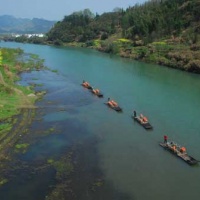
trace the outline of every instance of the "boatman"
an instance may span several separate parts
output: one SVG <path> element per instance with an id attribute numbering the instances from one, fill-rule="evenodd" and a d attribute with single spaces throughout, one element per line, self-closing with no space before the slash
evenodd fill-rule
<path id="1" fill-rule="evenodd" d="M 133 114 L 133 115 L 135 119 L 137 115 L 135 110 L 134 109 Z"/>
<path id="2" fill-rule="evenodd" d="M 164 135 L 164 143 L 167 143 L 168 138 L 167 135 Z"/>

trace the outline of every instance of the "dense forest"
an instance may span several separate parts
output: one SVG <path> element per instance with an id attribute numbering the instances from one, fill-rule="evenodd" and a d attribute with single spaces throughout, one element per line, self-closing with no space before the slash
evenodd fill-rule
<path id="1" fill-rule="evenodd" d="M 38 41 L 37 38 L 32 38 L 31 42 L 36 43 L 45 42 L 49 44 L 60 45 L 73 45 L 94 48 L 105 52 L 117 54 L 122 56 L 154 63 L 193 72 L 200 73 L 200 5 L 200 1 L 196 0 L 151 0 L 141 5 L 137 4 L 124 10 L 120 8 L 115 8 L 112 12 L 100 14 L 94 14 L 88 9 L 81 11 L 72 13 L 71 15 L 65 16 L 63 20 L 56 23 L 52 29 L 47 34 L 45 41 Z"/>
<path id="2" fill-rule="evenodd" d="M 187 41 L 192 40 L 194 43 L 196 39 L 196 34 L 200 33 L 200 25 L 198 24 L 200 16 L 200 2 L 195 0 L 186 1 L 184 0 L 153 0 L 147 2 L 142 5 L 137 5 L 129 8 L 125 11 L 122 9 L 116 9 L 112 12 L 99 15 L 98 14 L 94 15 L 90 10 L 86 9 L 84 11 L 76 12 L 64 17 L 63 21 L 57 23 L 50 31 L 48 35 L 50 41 L 60 40 L 62 42 L 74 42 L 72 41 L 85 42 L 94 39 L 104 39 L 113 34 L 120 32 L 122 37 L 133 40 L 138 37 L 146 43 L 148 43 L 161 38 L 173 35 L 178 37 L 185 29 L 190 28 L 192 33 L 194 33 L 184 37 Z"/>

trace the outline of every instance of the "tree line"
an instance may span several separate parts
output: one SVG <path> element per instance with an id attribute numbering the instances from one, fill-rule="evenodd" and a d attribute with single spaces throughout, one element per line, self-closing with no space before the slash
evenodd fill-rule
<path id="1" fill-rule="evenodd" d="M 140 38 L 146 43 L 154 41 L 157 39 L 172 35 L 176 36 L 182 33 L 182 31 L 189 28 L 192 34 L 190 35 L 195 41 L 195 34 L 200 34 L 200 26 L 198 22 L 200 18 L 200 2 L 195 0 L 186 1 L 184 0 L 152 0 L 140 5 L 136 5 L 125 10 L 121 9 L 116 9 L 112 12 L 104 13 L 102 15 L 94 14 L 88 9 L 79 12 L 75 12 L 70 15 L 64 17 L 62 21 L 57 22 L 51 30 L 47 33 L 48 41 L 57 44 L 73 42 L 85 42 L 96 39 L 106 40 L 111 35 L 120 33 L 122 37 L 133 40 Z"/>

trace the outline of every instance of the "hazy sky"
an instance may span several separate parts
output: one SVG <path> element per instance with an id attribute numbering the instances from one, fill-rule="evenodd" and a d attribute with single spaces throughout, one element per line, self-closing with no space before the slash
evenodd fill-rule
<path id="1" fill-rule="evenodd" d="M 65 15 L 69 15 L 75 11 L 79 11 L 88 8 L 95 14 L 96 13 L 101 14 L 104 12 L 114 11 L 112 10 L 117 7 L 124 8 L 126 8 L 130 6 L 134 6 L 137 3 L 143 3 L 148 0 L 0 0 L 0 15 L 11 15 L 18 18 L 27 18 L 31 19 L 35 17 L 36 18 L 41 18 L 49 20 L 62 20 Z"/>

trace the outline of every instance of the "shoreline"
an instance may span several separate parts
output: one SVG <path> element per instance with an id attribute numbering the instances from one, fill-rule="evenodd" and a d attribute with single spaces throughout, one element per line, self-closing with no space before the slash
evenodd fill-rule
<path id="1" fill-rule="evenodd" d="M 0 48 L 1 55 L 0 84 L 1 91 L 0 92 L 1 96 L 0 103 L 1 110 L 0 111 L 0 161 L 0 167 L 1 171 L 0 176 L 0 187 L 9 181 L 4 177 L 3 172 L 7 169 L 7 165 L 12 159 L 12 154 L 17 150 L 22 151 L 26 151 L 29 145 L 24 143 L 24 144 L 19 143 L 23 135 L 28 133 L 28 128 L 32 122 L 34 118 L 35 114 L 35 102 L 40 98 L 41 98 L 44 92 L 36 93 L 33 86 L 23 86 L 16 83 L 21 80 L 20 75 L 21 73 L 28 72 L 32 71 L 36 69 L 42 69 L 43 65 L 41 61 L 38 57 L 34 55 L 29 55 L 31 60 L 24 62 L 26 61 L 18 61 L 19 57 L 23 58 L 24 52 L 20 49 Z M 32 60 L 35 63 L 31 64 Z"/>
<path id="2" fill-rule="evenodd" d="M 92 49 L 105 53 L 133 60 L 141 61 L 146 63 L 159 65 L 162 67 L 166 67 L 176 69 L 187 72 L 196 74 L 200 74 L 200 44 L 187 44 L 181 43 L 181 37 L 171 38 L 163 40 L 157 41 L 144 45 L 142 41 L 135 41 L 117 37 L 115 39 L 114 35 L 113 38 L 109 38 L 105 40 L 96 39 L 85 43 L 83 42 L 77 42 L 63 43 L 55 44 L 55 42 L 43 41 L 38 44 L 51 46 L 70 47 L 76 47 Z M 32 44 L 29 40 L 24 42 Z M 14 40 L 10 40 L 15 42 L 19 42 Z"/>
<path id="3" fill-rule="evenodd" d="M 133 46 L 129 43 L 134 41 L 128 41 L 121 39 L 116 40 L 111 44 L 108 43 L 107 45 L 113 45 L 114 43 L 116 49 L 107 49 L 107 47 L 102 48 L 101 43 L 96 46 L 88 46 L 84 43 L 66 43 L 60 46 L 80 47 L 94 49 L 101 52 L 119 56 L 121 57 L 139 61 L 151 64 L 156 64 L 162 66 L 176 69 L 196 74 L 200 74 L 200 45 L 187 45 L 181 44 L 176 42 L 176 39 L 172 40 L 171 39 L 163 41 L 155 42 L 142 46 L 144 45 Z"/>

